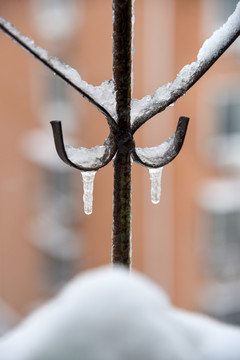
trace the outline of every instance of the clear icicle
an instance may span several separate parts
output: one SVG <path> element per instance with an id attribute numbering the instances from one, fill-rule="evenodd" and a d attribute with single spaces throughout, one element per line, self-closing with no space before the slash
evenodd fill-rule
<path id="1" fill-rule="evenodd" d="M 97 171 L 82 171 L 81 174 L 82 174 L 83 186 L 83 195 L 84 207 L 84 211 L 86 215 L 90 215 L 92 213 L 93 205 L 93 196 L 94 180 L 96 172 Z"/>
<path id="2" fill-rule="evenodd" d="M 159 168 L 148 168 L 151 182 L 151 200 L 153 204 L 156 204 L 160 202 L 161 192 L 161 183 L 163 167 Z"/>

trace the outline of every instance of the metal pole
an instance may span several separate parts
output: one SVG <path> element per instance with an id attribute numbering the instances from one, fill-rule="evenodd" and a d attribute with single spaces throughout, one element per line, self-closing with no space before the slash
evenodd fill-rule
<path id="1" fill-rule="evenodd" d="M 113 10 L 114 14 L 113 31 L 113 75 L 115 83 L 117 119 L 119 130 L 117 135 L 118 139 L 118 149 L 114 161 L 114 183 L 113 206 L 113 223 L 112 246 L 112 260 L 114 264 L 119 263 L 130 267 L 131 261 L 130 257 L 131 239 L 131 160 L 130 156 L 134 145 L 133 137 L 130 131 L 130 115 L 131 93 L 131 81 L 132 53 L 131 49 L 132 43 L 132 0 L 113 0 Z"/>

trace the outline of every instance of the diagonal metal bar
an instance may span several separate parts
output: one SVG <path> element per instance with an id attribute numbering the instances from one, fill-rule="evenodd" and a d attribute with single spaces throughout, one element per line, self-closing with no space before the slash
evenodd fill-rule
<path id="1" fill-rule="evenodd" d="M 200 79 L 215 63 L 225 52 L 240 35 L 240 0 L 233 14 L 228 19 L 226 23 L 220 28 L 208 39 L 204 43 L 198 54 L 198 59 L 191 64 L 184 66 L 175 79 L 157 90 L 150 96 L 148 95 L 140 100 L 132 100 L 132 134 L 143 124 L 157 114 L 165 110 L 170 105 L 176 102 L 181 96 L 185 95 L 188 90 L 197 83 Z M 135 106 L 136 106 L 141 108 L 141 112 L 134 116 Z"/>
<path id="2" fill-rule="evenodd" d="M 146 167 L 151 168 L 158 168 L 162 167 L 166 165 L 174 159 L 179 153 L 182 148 L 188 126 L 189 121 L 189 117 L 180 117 L 178 123 L 176 131 L 170 138 L 163 143 L 158 146 L 149 148 L 137 148 L 133 149 L 132 153 L 132 157 L 134 161 Z"/>
<path id="3" fill-rule="evenodd" d="M 116 152 L 117 146 L 112 133 L 110 133 L 109 137 L 105 140 L 104 145 L 95 147 L 90 149 L 84 148 L 79 148 L 77 149 L 65 144 L 64 143 L 62 128 L 60 121 L 53 121 L 51 122 L 53 133 L 56 150 L 61 160 L 68 165 L 77 169 L 81 171 L 95 171 L 107 165 L 112 159 Z M 73 153 L 74 158 L 76 153 L 77 161 L 71 157 L 69 153 Z"/>
<path id="4" fill-rule="evenodd" d="M 58 59 L 48 55 L 48 52 L 44 49 L 38 46 L 34 45 L 33 40 L 27 37 L 22 35 L 11 23 L 1 17 L 0 18 L 0 29 L 18 44 L 26 51 L 29 53 L 42 63 L 54 73 L 57 75 L 77 91 L 85 98 L 97 108 L 100 112 L 104 114 L 108 122 L 112 127 L 116 127 L 116 123 L 110 113 L 95 99 L 92 90 L 99 88 L 89 84 L 85 81 L 83 81 L 77 71 L 68 65 L 61 63 Z M 60 70 L 64 67 L 69 70 L 70 69 L 79 77 L 80 81 L 74 81 L 73 77 L 67 77 L 65 72 Z"/>

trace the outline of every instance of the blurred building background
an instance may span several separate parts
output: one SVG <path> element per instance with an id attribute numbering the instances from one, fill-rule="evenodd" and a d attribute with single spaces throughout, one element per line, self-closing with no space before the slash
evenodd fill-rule
<path id="1" fill-rule="evenodd" d="M 3 34 L 0 33 L 0 117 L 1 121 L 0 144 L 1 169 L 0 182 L 0 332 L 4 332 L 34 308 L 53 295 L 74 275 L 86 269 L 109 263 L 111 259 L 112 197 L 113 170 L 111 163 L 96 174 L 94 190 L 94 207 L 92 216 L 86 216 L 83 211 L 81 174 L 62 164 L 55 152 L 50 125 L 50 120 L 62 120 L 67 143 L 77 147 L 101 145 L 108 134 L 108 128 L 104 117 L 77 93 Z M 140 270 L 164 287 L 175 305 L 188 309 L 197 309 L 227 321 L 240 323 L 240 76 L 240 44 L 238 40 L 217 63 L 182 99 L 139 129 L 135 137 L 137 146 L 155 146 L 168 138 L 175 130 L 179 115 L 189 116 L 191 120 L 184 146 L 178 158 L 164 169 L 161 202 L 157 206 L 150 202 L 150 184 L 148 170 L 133 164 L 133 268 Z M 195 60 L 199 49 L 206 38 L 227 19 L 237 4 L 238 0 L 135 0 L 134 98 L 140 98 L 173 79 L 184 65 Z M 112 77 L 112 0 L 1 0 L 0 5 L 0 16 L 9 20 L 24 34 L 34 39 L 36 44 L 48 49 L 49 53 L 78 70 L 84 80 L 96 85 Z"/>

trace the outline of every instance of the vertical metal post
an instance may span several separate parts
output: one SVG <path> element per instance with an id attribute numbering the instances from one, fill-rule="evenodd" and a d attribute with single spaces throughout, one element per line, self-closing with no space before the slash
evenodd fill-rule
<path id="1" fill-rule="evenodd" d="M 114 183 L 113 206 L 113 223 L 112 246 L 112 260 L 114 264 L 119 263 L 130 267 L 131 261 L 130 257 L 131 239 L 131 159 L 130 157 L 134 142 L 130 130 L 130 116 L 131 90 L 132 46 L 132 0 L 113 0 L 113 10 L 114 14 L 113 31 L 113 73 L 115 84 L 117 109 L 117 119 L 119 128 L 118 139 L 118 149 L 114 161 Z"/>

